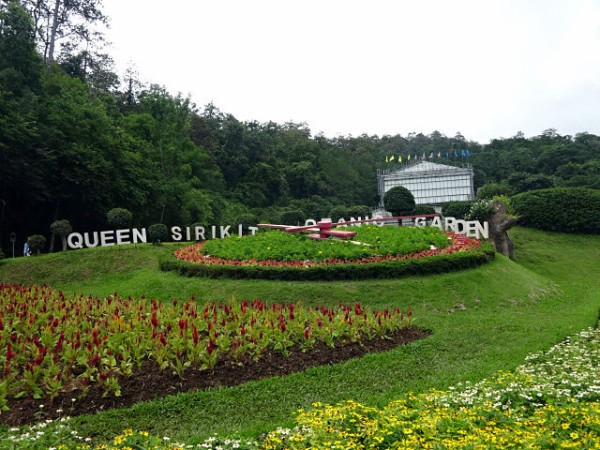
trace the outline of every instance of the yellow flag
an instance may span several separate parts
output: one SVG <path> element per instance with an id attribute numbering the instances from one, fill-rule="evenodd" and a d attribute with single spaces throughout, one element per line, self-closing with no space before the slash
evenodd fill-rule
<path id="1" fill-rule="evenodd" d="M 386 163 L 388 163 L 389 162 L 388 157 L 386 154 Z"/>
<path id="2" fill-rule="evenodd" d="M 410 161 L 411 157 L 410 153 L 407 158 L 408 161 Z"/>
<path id="3" fill-rule="evenodd" d="M 399 162 L 402 163 L 402 157 L 403 156 L 399 155 Z"/>
<path id="4" fill-rule="evenodd" d="M 391 156 L 389 160 L 390 162 L 393 161 L 394 161 L 395 157 L 396 156 L 392 155 Z"/>

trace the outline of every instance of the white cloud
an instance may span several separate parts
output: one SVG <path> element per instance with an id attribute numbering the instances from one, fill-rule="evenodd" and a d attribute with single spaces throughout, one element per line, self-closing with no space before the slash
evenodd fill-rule
<path id="1" fill-rule="evenodd" d="M 300 2 L 265 0 L 226 0 L 219 2 L 176 0 L 167 3 L 154 0 L 104 0 L 105 10 L 113 22 L 109 37 L 114 43 L 114 55 L 122 67 L 132 59 L 143 77 L 174 92 L 189 93 L 199 106 L 212 101 L 222 110 L 243 120 L 307 122 L 314 134 L 322 130 L 328 137 L 337 134 L 386 134 L 439 131 L 452 136 L 459 130 L 468 138 L 484 142 L 494 137 L 511 136 L 521 129 L 527 134 L 538 134 L 551 126 L 566 134 L 575 134 L 578 124 L 589 124 L 588 132 L 600 132 L 593 119 L 597 114 L 587 95 L 597 98 L 600 63 L 599 5 L 594 0 L 468 1 L 424 0 L 420 2 L 381 0 L 370 2 L 351 0 L 306 1 Z"/>

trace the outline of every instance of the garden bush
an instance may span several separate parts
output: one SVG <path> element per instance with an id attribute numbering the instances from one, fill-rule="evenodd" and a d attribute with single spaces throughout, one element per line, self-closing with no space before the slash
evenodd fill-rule
<path id="1" fill-rule="evenodd" d="M 245 213 L 243 214 L 242 214 L 237 217 L 236 224 L 240 224 L 245 228 L 247 228 L 251 226 L 255 226 L 258 222 L 257 218 L 254 214 L 250 213 Z"/>
<path id="2" fill-rule="evenodd" d="M 512 199 L 515 211 L 520 217 L 519 223 L 524 226 L 550 231 L 558 231 L 562 232 L 600 234 L 600 191 L 587 188 L 571 188 L 561 187 L 527 192 L 516 195 Z"/>
<path id="3" fill-rule="evenodd" d="M 53 234 L 57 235 L 61 238 L 63 251 L 67 250 L 67 237 L 73 230 L 72 226 L 68 220 L 65 219 L 61 220 L 57 220 L 53 222 L 50 226 L 50 230 Z M 52 253 L 53 248 L 49 249 Z"/>
<path id="4" fill-rule="evenodd" d="M 40 254 L 44 248 L 46 243 L 46 239 L 44 236 L 40 235 L 33 235 L 28 237 L 27 242 L 27 243 L 32 254 Z"/>
<path id="5" fill-rule="evenodd" d="M 422 215 L 434 214 L 436 213 L 434 208 L 432 207 L 434 206 L 426 205 L 417 205 L 413 210 L 410 215 L 417 215 L 424 214 Z"/>
<path id="6" fill-rule="evenodd" d="M 131 224 L 133 218 L 132 213 L 128 210 L 124 208 L 114 208 L 107 212 L 107 221 L 110 226 L 116 229 L 124 229 L 128 228 Z"/>
<path id="7" fill-rule="evenodd" d="M 363 220 L 368 216 L 371 214 L 372 208 L 369 207 L 365 205 L 356 205 L 349 208 L 348 209 L 348 215 L 355 218 L 361 217 Z"/>
<path id="8" fill-rule="evenodd" d="M 168 227 L 164 224 L 159 223 L 155 224 L 151 224 L 147 231 L 148 234 L 148 238 L 151 243 L 158 244 L 167 241 L 169 238 Z"/>
<path id="9" fill-rule="evenodd" d="M 454 202 L 450 202 L 445 204 L 442 209 L 442 215 L 446 217 L 454 217 L 458 219 L 464 219 L 469 212 L 473 203 L 472 201 L 458 201 Z"/>
<path id="10" fill-rule="evenodd" d="M 300 210 L 287 210 L 282 213 L 281 218 L 281 223 L 287 225 L 291 225 L 295 226 L 300 225 L 304 225 L 306 218 L 304 211 Z"/>
<path id="11" fill-rule="evenodd" d="M 387 191 L 384 195 L 384 208 L 395 216 L 409 215 L 413 211 L 416 205 L 413 194 L 407 188 L 400 186 L 396 186 Z"/>
<path id="12" fill-rule="evenodd" d="M 494 215 L 496 211 L 491 201 L 487 200 L 480 200 L 473 203 L 469 212 L 465 215 L 465 219 L 470 221 L 474 220 L 482 222 L 486 221 Z"/>
<path id="13" fill-rule="evenodd" d="M 512 188 L 506 183 L 489 183 L 484 185 L 478 189 L 476 197 L 479 199 L 491 199 L 496 196 L 510 196 L 514 193 Z"/>
<path id="14" fill-rule="evenodd" d="M 509 177 L 508 182 L 513 189 L 515 194 L 536 190 L 551 188 L 556 187 L 559 181 L 557 177 L 541 174 L 537 174 L 515 173 Z"/>
<path id="15" fill-rule="evenodd" d="M 348 208 L 347 208 L 343 206 L 337 206 L 333 208 L 332 208 L 329 213 L 329 217 L 332 221 L 337 222 L 341 220 L 339 219 L 343 219 L 347 221 L 349 220 L 350 214 Z"/>

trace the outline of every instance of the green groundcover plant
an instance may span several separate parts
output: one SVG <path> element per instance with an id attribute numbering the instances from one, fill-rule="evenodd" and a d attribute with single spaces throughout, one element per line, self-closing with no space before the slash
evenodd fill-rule
<path id="1" fill-rule="evenodd" d="M 475 384 L 462 384 L 445 391 L 433 391 L 418 395 L 407 395 L 380 408 L 364 405 L 351 400 L 335 405 L 314 404 L 312 409 L 298 411 L 295 418 L 295 427 L 291 429 L 277 429 L 258 439 L 212 437 L 202 442 L 184 443 L 172 442 L 168 436 L 153 436 L 143 431 L 126 430 L 107 444 L 92 444 L 90 438 L 81 436 L 69 426 L 69 419 L 42 423 L 29 427 L 11 429 L 1 435 L 0 442 L 5 448 L 22 449 L 26 448 L 101 449 L 125 450 L 130 448 L 167 450 L 180 449 L 385 449 L 426 449 L 551 448 L 600 449 L 600 381 L 597 375 L 600 367 L 600 329 L 588 329 L 545 352 L 529 356 L 524 364 L 512 372 L 501 372 L 494 377 Z"/>
<path id="2" fill-rule="evenodd" d="M 201 254 L 232 260 L 250 260 L 263 261 L 267 260 L 284 261 L 308 260 L 315 261 L 322 261 L 330 259 L 352 260 L 387 255 L 402 255 L 431 249 L 432 246 L 439 249 L 448 248 L 450 239 L 439 229 L 434 227 L 414 228 L 370 225 L 366 226 L 344 228 L 356 232 L 356 236 L 350 240 L 314 240 L 300 234 L 289 233 L 278 230 L 266 231 L 255 236 L 237 237 L 209 241 L 202 247 Z"/>

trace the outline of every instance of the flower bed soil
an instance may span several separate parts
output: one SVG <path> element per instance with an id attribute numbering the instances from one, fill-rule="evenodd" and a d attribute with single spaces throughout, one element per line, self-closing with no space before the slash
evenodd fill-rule
<path id="1" fill-rule="evenodd" d="M 316 345 L 313 351 L 304 353 L 294 346 L 290 350 L 288 358 L 277 352 L 266 353 L 257 361 L 250 360 L 234 362 L 221 360 L 212 371 L 188 370 L 182 379 L 169 370 L 162 371 L 154 364 L 148 363 L 130 377 L 119 378 L 122 395 L 118 397 L 111 396 L 103 397 L 104 390 L 98 386 L 92 386 L 84 397 L 77 391 L 61 394 L 51 404 L 49 399 L 14 399 L 9 401 L 10 410 L 0 413 L 0 423 L 11 425 L 20 425 L 58 417 L 94 413 L 112 408 L 129 407 L 139 402 L 151 400 L 167 395 L 221 386 L 232 386 L 269 377 L 287 375 L 321 365 L 338 363 L 370 353 L 383 352 L 428 336 L 430 332 L 414 327 L 400 329 L 393 337 L 386 339 L 378 338 L 360 343 L 343 344 L 332 348 L 322 343 Z M 59 415 L 58 410 L 63 410 Z"/>

